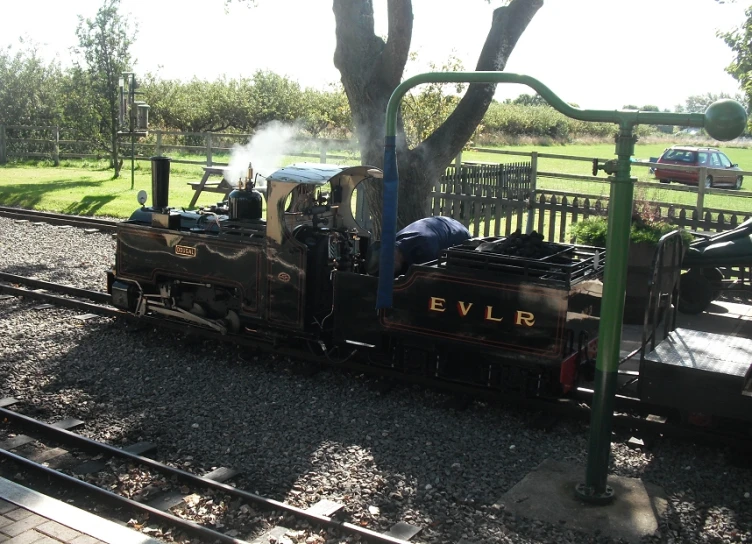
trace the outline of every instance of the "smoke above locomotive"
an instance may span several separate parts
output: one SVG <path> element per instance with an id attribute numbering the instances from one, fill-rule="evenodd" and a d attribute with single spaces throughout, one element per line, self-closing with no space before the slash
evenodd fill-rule
<path id="1" fill-rule="evenodd" d="M 266 185 L 266 177 L 281 167 L 284 157 L 294 152 L 297 146 L 296 137 L 299 132 L 299 126 L 295 124 L 286 124 L 275 120 L 262 126 L 245 145 L 234 144 L 231 153 L 231 157 L 228 167 L 224 169 L 224 178 L 237 188 L 239 180 L 246 178 L 249 164 L 253 164 L 254 172 L 259 174 L 256 187 L 263 189 Z"/>

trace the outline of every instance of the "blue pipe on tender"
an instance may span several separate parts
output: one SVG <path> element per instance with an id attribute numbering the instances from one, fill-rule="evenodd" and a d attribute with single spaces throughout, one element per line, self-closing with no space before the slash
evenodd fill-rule
<path id="1" fill-rule="evenodd" d="M 394 252 L 396 236 L 398 197 L 398 174 L 396 152 L 396 136 L 385 136 L 383 179 L 383 200 L 381 244 L 379 266 L 379 278 L 376 309 L 390 308 L 392 304 L 392 293 L 394 278 Z"/>

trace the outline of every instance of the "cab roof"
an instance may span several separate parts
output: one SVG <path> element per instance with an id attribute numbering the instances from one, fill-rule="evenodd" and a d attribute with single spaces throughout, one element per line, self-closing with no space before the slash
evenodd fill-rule
<path id="1" fill-rule="evenodd" d="M 267 182 L 272 181 L 294 183 L 317 185 L 322 185 L 326 183 L 333 177 L 351 167 L 331 164 L 307 163 L 297 163 L 282 168 L 274 172 L 266 178 Z"/>

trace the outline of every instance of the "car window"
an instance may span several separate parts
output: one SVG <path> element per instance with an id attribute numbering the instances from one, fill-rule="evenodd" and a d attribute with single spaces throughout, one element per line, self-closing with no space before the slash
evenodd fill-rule
<path id="1" fill-rule="evenodd" d="M 693 164 L 696 160 L 696 152 L 688 150 L 684 150 L 670 149 L 664 154 L 663 159 L 668 160 L 689 163 Z"/>
<path id="2" fill-rule="evenodd" d="M 722 167 L 717 153 L 713 153 L 711 156 L 711 167 L 718 168 Z"/>
<path id="3" fill-rule="evenodd" d="M 698 155 L 698 164 L 701 165 L 707 165 L 708 159 L 708 153 L 706 152 L 699 152 Z"/>
<path id="4" fill-rule="evenodd" d="M 731 161 L 728 158 L 725 154 L 721 153 L 718 154 L 721 163 L 724 168 L 730 168 L 732 165 Z"/>

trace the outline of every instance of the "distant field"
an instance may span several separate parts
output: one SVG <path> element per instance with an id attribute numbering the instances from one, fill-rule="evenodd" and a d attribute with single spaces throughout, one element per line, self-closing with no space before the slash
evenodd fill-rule
<path id="1" fill-rule="evenodd" d="M 136 161 L 134 190 L 131 186 L 130 162 L 126 161 L 120 179 L 112 179 L 112 171 L 106 168 L 106 162 L 67 160 L 57 168 L 41 163 L 26 165 L 12 165 L 0 166 L 0 204 L 77 214 L 128 217 L 137 205 L 136 195 L 141 188 L 150 193 L 150 165 L 148 161 Z M 171 169 L 170 206 L 188 206 L 194 192 L 186 183 L 200 181 L 203 172 L 201 166 L 173 163 Z M 614 143 L 585 145 L 501 147 L 497 149 L 524 152 L 536 150 L 540 153 L 606 159 L 614 158 Z M 633 174 L 641 181 L 653 182 L 648 190 L 638 189 L 636 196 L 645 199 L 674 203 L 695 204 L 697 193 L 669 191 L 648 174 L 647 168 L 633 167 Z M 538 188 L 601 196 L 608 195 L 609 187 L 604 174 L 599 172 L 603 182 L 557 179 L 539 176 Z M 592 162 L 545 158 L 539 158 L 538 168 L 540 172 L 551 172 L 587 176 L 591 175 Z M 710 194 L 705 197 L 705 207 L 745 211 L 752 210 L 752 199 Z M 527 161 L 526 157 L 465 151 L 462 156 L 464 161 L 492 162 L 514 162 Z M 722 150 L 744 170 L 752 171 L 752 149 L 720 146 Z M 636 145 L 635 159 L 647 161 L 651 157 L 659 156 L 669 143 Z M 198 205 L 212 204 L 222 198 L 218 193 L 202 193 Z M 352 158 L 328 160 L 340 164 L 358 164 L 359 160 L 354 154 L 332 151 L 333 155 L 342 154 Z M 318 162 L 317 158 L 288 156 L 283 161 L 282 166 L 295 162 Z M 752 196 L 752 176 L 747 176 L 741 193 Z M 171 154 L 172 159 L 203 160 L 200 156 Z M 229 162 L 229 155 L 214 155 L 215 162 Z"/>
<path id="2" fill-rule="evenodd" d="M 536 151 L 540 154 L 552 154 L 602 159 L 605 160 L 615 158 L 615 144 L 602 144 L 582 145 L 574 145 L 543 147 L 529 146 L 499 147 L 500 150 L 528 152 Z M 651 182 L 655 185 L 647 190 L 637 190 L 636 196 L 649 200 L 680 204 L 695 204 L 697 199 L 696 191 L 690 192 L 673 191 L 658 183 L 646 167 L 634 166 L 631 173 L 640 181 Z M 538 177 L 538 188 L 602 196 L 608 196 L 610 184 L 588 181 L 555 179 L 546 177 Z M 547 158 L 538 158 L 538 172 L 554 172 L 586 176 L 592 175 L 592 162 Z M 732 196 L 707 194 L 704 201 L 705 207 L 744 211 L 752 210 L 752 199 L 740 198 Z M 752 149 L 747 148 L 716 146 L 744 171 L 752 171 Z M 464 152 L 462 156 L 463 161 L 496 162 L 510 162 L 527 160 L 526 158 L 494 153 Z M 637 143 L 635 150 L 634 160 L 648 162 L 650 157 L 658 157 L 670 144 L 666 143 L 641 145 Z M 746 176 L 741 193 L 752 196 L 752 175 Z M 598 175 L 605 181 L 606 175 L 601 171 Z M 673 183 L 670 187 L 679 187 Z"/>

